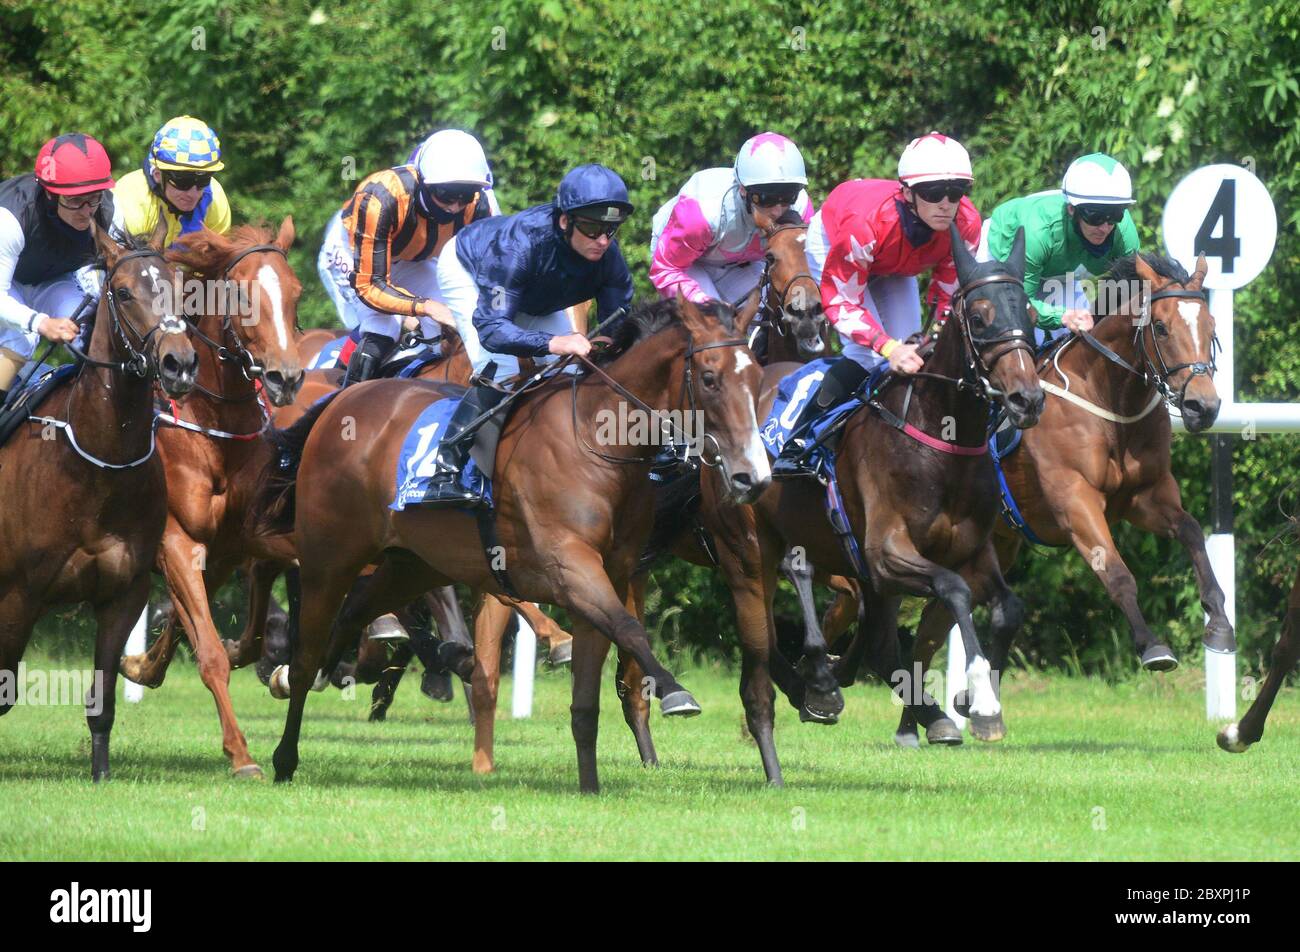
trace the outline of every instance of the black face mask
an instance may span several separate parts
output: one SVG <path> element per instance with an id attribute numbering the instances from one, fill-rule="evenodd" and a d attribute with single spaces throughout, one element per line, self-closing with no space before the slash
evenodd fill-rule
<path id="1" fill-rule="evenodd" d="M 420 187 L 417 192 L 416 201 L 420 213 L 437 224 L 447 224 L 464 215 L 464 210 L 456 212 L 446 211 L 430 200 L 425 187 Z"/>
<path id="2" fill-rule="evenodd" d="M 896 199 L 895 203 L 899 214 L 900 221 L 906 240 L 914 247 L 918 247 L 926 243 L 933 237 L 934 231 L 922 221 L 912 208 L 901 199 Z"/>

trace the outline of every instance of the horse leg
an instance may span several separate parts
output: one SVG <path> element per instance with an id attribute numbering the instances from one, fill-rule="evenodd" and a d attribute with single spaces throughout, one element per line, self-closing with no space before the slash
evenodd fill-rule
<path id="1" fill-rule="evenodd" d="M 392 657 L 377 677 L 372 693 L 371 706 L 368 719 L 373 722 L 385 721 L 388 708 L 390 707 L 401 679 L 414 653 L 413 648 L 408 641 L 394 647 Z"/>
<path id="2" fill-rule="evenodd" d="M 122 657 L 119 670 L 132 682 L 153 689 L 161 686 L 180 640 L 177 632 L 178 620 L 173 599 L 173 609 L 158 639 L 144 653 Z"/>
<path id="3" fill-rule="evenodd" d="M 925 720 L 927 742 L 932 745 L 956 746 L 962 744 L 962 734 L 952 720 L 945 715 L 935 699 L 925 691 L 926 674 L 936 651 L 945 641 L 953 624 L 952 614 L 942 602 L 931 599 L 924 608 L 917 627 L 910 676 L 913 680 L 911 702 L 904 705 L 895 741 L 901 747 L 919 747 L 918 724 Z M 918 716 L 918 708 L 925 713 Z"/>
<path id="4" fill-rule="evenodd" d="M 795 669 L 804 684 L 803 703 L 800 709 L 801 720 L 826 724 L 835 724 L 844 705 L 842 694 L 829 665 L 827 648 L 816 612 L 813 588 L 814 570 L 801 549 L 796 547 L 787 552 L 780 564 L 781 573 L 790 581 L 796 592 L 803 618 L 804 636 L 802 647 L 803 656 L 798 662 Z"/>
<path id="5" fill-rule="evenodd" d="M 967 658 L 968 703 L 963 700 L 957 702 L 963 714 L 969 718 L 972 732 L 979 739 L 994 741 L 1005 737 L 1005 727 L 1002 723 L 1000 702 L 993 686 L 991 668 L 978 639 L 971 614 L 973 595 L 971 584 L 960 574 L 937 564 L 921 556 L 905 537 L 895 535 L 887 540 L 882 549 L 881 565 L 888 578 L 902 584 L 904 588 L 921 592 L 930 591 L 940 599 L 955 619 L 960 631 Z M 891 632 L 896 654 L 897 630 Z M 985 551 L 991 555 L 987 545 Z"/>
<path id="6" fill-rule="evenodd" d="M 222 745 L 235 777 L 261 778 L 264 774 L 248 753 L 246 740 L 238 725 L 229 694 L 230 662 L 210 613 L 208 592 L 203 571 L 196 564 L 194 553 L 202 548 L 169 517 L 159 559 L 173 597 L 176 613 L 195 652 L 201 679 L 214 698 L 222 730 Z M 220 582 L 222 573 L 213 572 L 214 586 Z"/>
<path id="7" fill-rule="evenodd" d="M 494 769 L 494 727 L 499 685 L 501 645 L 508 622 L 510 609 L 489 594 L 480 594 L 478 609 L 475 613 L 473 667 L 471 686 L 474 715 L 475 736 L 472 769 L 474 773 L 491 773 Z"/>
<path id="8" fill-rule="evenodd" d="M 572 636 L 561 628 L 533 602 L 514 602 L 515 607 L 534 630 L 538 638 L 546 640 L 548 645 L 548 661 L 553 666 L 569 664 L 572 654 Z"/>
<path id="9" fill-rule="evenodd" d="M 643 673 L 635 659 L 620 650 L 615 675 L 615 690 L 621 702 L 625 721 L 633 734 L 644 767 L 658 766 L 657 754 L 654 746 L 649 723 L 650 704 L 643 687 Z M 645 607 L 645 585 L 647 577 L 643 574 L 634 576 L 629 585 L 627 607 L 644 625 Z"/>
<path id="10" fill-rule="evenodd" d="M 1171 475 L 1167 473 L 1154 487 L 1136 495 L 1126 514 L 1126 519 L 1134 525 L 1165 538 L 1177 538 L 1187 552 L 1193 565 L 1202 607 L 1207 616 L 1203 641 L 1207 651 L 1232 652 L 1236 650 L 1235 634 L 1226 613 L 1225 596 L 1214 575 L 1206 550 L 1204 533 L 1199 523 L 1183 509 L 1178 484 Z"/>
<path id="11" fill-rule="evenodd" d="M 824 641 L 829 651 L 847 650 L 847 643 L 842 646 L 838 643 L 841 637 L 857 620 L 859 598 L 855 589 L 847 579 L 841 576 L 831 576 L 827 583 L 835 592 L 835 598 L 824 614 L 821 623 Z"/>
<path id="12" fill-rule="evenodd" d="M 574 648 L 571 665 L 572 679 L 571 727 L 577 753 L 580 792 L 594 794 L 600 792 L 596 760 L 600 691 L 600 675 L 610 644 L 589 622 L 575 618 L 574 637 Z"/>
<path id="13" fill-rule="evenodd" d="M 86 717 L 91 737 L 92 780 L 97 782 L 110 779 L 110 737 L 115 718 L 116 687 L 120 662 L 125 644 L 142 612 L 147 608 L 151 581 L 150 571 L 146 570 L 137 576 L 110 600 L 95 606 L 97 628 L 94 667 L 94 682 L 86 696 Z"/>
<path id="14" fill-rule="evenodd" d="M 248 616 L 244 630 L 237 641 L 227 640 L 223 642 L 232 669 L 240 668 L 257 660 L 260 655 L 270 604 L 273 583 L 280 573 L 282 567 L 273 562 L 257 560 L 253 563 L 249 571 Z"/>
<path id="15" fill-rule="evenodd" d="M 1288 610 L 1280 639 L 1273 649 L 1268 675 L 1260 692 L 1240 722 L 1227 725 L 1218 733 L 1217 742 L 1227 752 L 1242 752 L 1262 738 L 1267 716 L 1284 681 L 1300 659 L 1300 571 L 1288 598 Z"/>
<path id="16" fill-rule="evenodd" d="M 1009 660 L 1010 648 L 1024 621 L 1024 603 L 1008 586 L 1002 573 L 1013 565 L 1020 549 L 1022 542 L 1020 535 L 1003 535 L 995 533 L 993 541 L 998 567 L 993 583 L 990 605 L 991 635 L 992 646 L 989 657 L 993 670 L 1005 671 Z M 1000 694 L 1000 680 L 998 688 Z"/>
<path id="17" fill-rule="evenodd" d="M 1111 533 L 1101 508 L 1101 495 L 1091 491 L 1076 493 L 1070 497 L 1065 524 L 1069 526 L 1076 549 L 1090 565 L 1105 587 L 1110 597 L 1121 609 L 1130 627 L 1135 647 L 1144 668 L 1153 671 L 1170 671 L 1179 665 L 1171 649 L 1154 637 L 1141 613 L 1138 603 L 1136 581 L 1115 547 Z"/>
<path id="18" fill-rule="evenodd" d="M 14 586 L 0 600 L 0 678 L 13 679 L 10 683 L 15 690 L 11 692 L 0 692 L 0 717 L 9 712 L 16 703 L 16 689 L 19 663 L 24 655 L 42 606 L 37 604 L 31 593 Z"/>

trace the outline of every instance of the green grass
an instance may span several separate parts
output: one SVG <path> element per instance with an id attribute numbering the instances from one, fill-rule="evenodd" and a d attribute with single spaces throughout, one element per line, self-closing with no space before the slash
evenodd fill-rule
<path id="1" fill-rule="evenodd" d="M 417 677 L 407 677 L 386 724 L 367 724 L 368 686 L 351 702 L 334 691 L 309 697 L 298 780 L 288 787 L 228 778 L 213 705 L 192 664 L 176 664 L 164 686 L 137 705 L 120 704 L 113 739 L 113 781 L 96 787 L 89 782 L 88 732 L 77 707 L 18 707 L 0 721 L 0 859 L 515 859 L 825 859 L 1300 859 L 1294 800 L 1300 756 L 1300 697 L 1284 691 L 1262 745 L 1238 757 L 1217 750 L 1193 671 L 1110 686 L 1096 681 L 1021 675 L 1004 686 L 1010 736 L 1000 744 L 903 751 L 890 742 L 896 712 L 881 686 L 850 688 L 841 724 L 829 728 L 800 724 L 791 707 L 778 707 L 777 737 L 788 786 L 779 790 L 764 787 L 756 748 L 744 736 L 735 675 L 697 668 L 680 675 L 705 707 L 703 716 L 686 721 L 653 717 L 662 768 L 642 770 L 610 686 L 604 689 L 600 746 L 601 796 L 579 797 L 567 712 L 569 678 L 565 671 L 541 673 L 533 719 L 509 719 L 509 680 L 504 681 L 495 776 L 477 777 L 469 769 L 471 738 L 462 698 L 437 706 L 419 695 Z M 233 697 L 253 753 L 268 772 L 285 711 L 246 670 L 234 676 Z M 70 666 L 29 657 L 28 665 Z"/>

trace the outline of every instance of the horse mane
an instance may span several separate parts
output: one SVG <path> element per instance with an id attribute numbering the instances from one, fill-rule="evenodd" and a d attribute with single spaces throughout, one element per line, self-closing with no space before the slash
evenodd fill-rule
<path id="1" fill-rule="evenodd" d="M 1140 255 L 1136 253 L 1115 260 L 1109 269 L 1099 280 L 1104 283 L 1108 282 L 1123 292 L 1121 303 L 1127 303 L 1129 296 L 1127 292 L 1142 280 L 1137 272 L 1137 260 Z M 1140 253 L 1143 261 L 1159 276 L 1182 285 L 1189 283 L 1191 278 L 1184 267 L 1177 261 L 1166 256 L 1150 252 Z M 1104 317 L 1113 312 L 1104 309 L 1106 304 L 1115 301 L 1111 294 L 1098 294 L 1094 304 L 1094 316 L 1098 318 Z"/>
<path id="2" fill-rule="evenodd" d="M 619 322 L 612 335 L 614 344 L 598 357 L 596 364 L 603 365 L 609 363 L 669 326 L 680 323 L 677 298 L 668 298 L 635 304 L 630 314 Z M 717 301 L 694 305 L 702 312 L 718 320 L 728 332 L 734 332 L 734 309 Z"/>
<path id="3" fill-rule="evenodd" d="M 274 243 L 275 236 L 265 225 L 245 224 L 235 228 L 226 236 L 205 227 L 196 232 L 182 235 L 166 253 L 166 260 L 170 263 L 179 264 L 196 273 L 211 276 L 219 275 L 231 260 L 241 251 L 254 245 Z"/>
<path id="4" fill-rule="evenodd" d="M 774 223 L 778 226 L 792 226 L 805 227 L 807 224 L 800 213 L 795 208 L 791 207 L 785 210 L 782 214 Z"/>

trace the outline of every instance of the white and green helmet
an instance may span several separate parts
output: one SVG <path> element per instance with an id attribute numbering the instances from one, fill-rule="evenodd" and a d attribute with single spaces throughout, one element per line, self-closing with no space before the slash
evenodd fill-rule
<path id="1" fill-rule="evenodd" d="M 1071 205 L 1135 205 L 1131 178 L 1127 170 L 1114 158 L 1102 153 L 1093 153 L 1074 160 L 1068 168 L 1064 176 L 1061 189 L 1066 201 Z"/>

